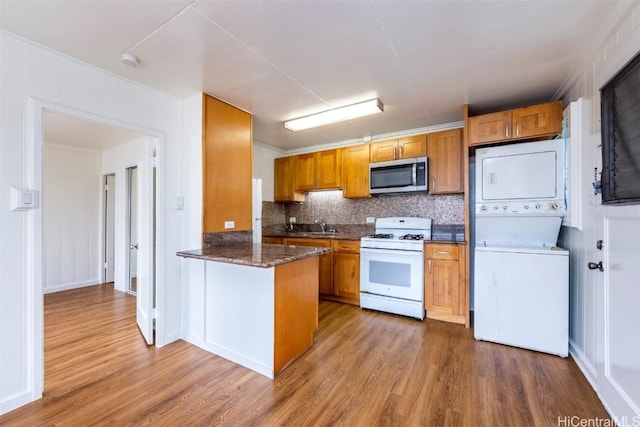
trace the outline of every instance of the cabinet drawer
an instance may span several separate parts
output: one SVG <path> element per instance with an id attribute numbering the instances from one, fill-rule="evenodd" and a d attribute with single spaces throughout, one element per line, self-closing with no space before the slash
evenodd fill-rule
<path id="1" fill-rule="evenodd" d="M 359 253 L 360 249 L 360 242 L 351 240 L 334 240 L 332 243 L 332 248 L 334 252 L 344 252 Z"/>
<path id="2" fill-rule="evenodd" d="M 455 260 L 459 259 L 459 252 L 460 248 L 459 245 L 443 244 L 427 244 L 425 250 L 425 257 L 429 259 L 442 259 Z"/>

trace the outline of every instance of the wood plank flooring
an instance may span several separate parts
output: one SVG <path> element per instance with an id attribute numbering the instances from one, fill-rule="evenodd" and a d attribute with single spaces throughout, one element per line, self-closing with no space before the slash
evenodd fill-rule
<path id="1" fill-rule="evenodd" d="M 1 426 L 167 425 L 291 426 L 558 426 L 558 417 L 607 418 L 607 413 L 573 360 L 474 340 L 472 330 L 432 320 L 418 321 L 327 301 L 320 302 L 319 326 L 313 347 L 273 381 L 182 341 L 176 342 L 159 349 L 146 346 L 135 325 L 135 297 L 113 290 L 112 286 L 104 285 L 45 295 L 45 397 L 0 417 Z"/>

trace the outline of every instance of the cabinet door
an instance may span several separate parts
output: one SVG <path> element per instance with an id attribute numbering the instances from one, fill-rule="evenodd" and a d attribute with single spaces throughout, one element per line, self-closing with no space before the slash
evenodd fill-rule
<path id="1" fill-rule="evenodd" d="M 507 111 L 494 113 L 471 117 L 469 119 L 469 146 L 480 144 L 506 140 L 512 138 L 511 121 L 511 110 Z"/>
<path id="2" fill-rule="evenodd" d="M 304 194 L 295 191 L 296 160 L 296 156 L 292 156 L 288 157 L 274 159 L 274 201 L 278 202 L 289 201 L 304 201 Z"/>
<path id="3" fill-rule="evenodd" d="M 561 132 L 562 112 L 562 101 L 516 109 L 512 111 L 513 116 L 514 138 L 524 138 L 538 136 L 558 134 Z"/>
<path id="4" fill-rule="evenodd" d="M 316 157 L 316 189 L 334 189 L 341 188 L 342 170 L 342 157 L 341 149 L 332 149 L 315 153 Z"/>
<path id="5" fill-rule="evenodd" d="M 355 253 L 334 253 L 334 293 L 336 296 L 354 300 L 359 299 L 360 261 L 360 255 Z"/>
<path id="6" fill-rule="evenodd" d="M 342 149 L 342 159 L 343 157 L 342 174 L 343 198 L 360 198 L 369 197 L 369 144 L 362 144 L 356 146 L 346 147 Z"/>
<path id="7" fill-rule="evenodd" d="M 397 148 L 398 146 L 396 138 L 392 140 L 388 140 L 376 142 L 370 144 L 370 162 L 373 163 L 377 162 L 395 160 L 397 155 Z"/>
<path id="8" fill-rule="evenodd" d="M 265 244 L 282 244 L 282 238 L 280 237 L 275 237 L 266 236 L 262 237 L 262 243 Z"/>
<path id="9" fill-rule="evenodd" d="M 428 259 L 426 264 L 426 271 L 425 308 L 428 313 L 455 316 L 460 315 L 460 281 L 459 264 L 458 260 Z"/>
<path id="10" fill-rule="evenodd" d="M 242 230 L 252 230 L 252 118 L 250 114 L 205 94 L 203 98 L 203 233 Z M 225 228 L 225 221 L 234 221 L 234 226 L 231 230 Z"/>
<path id="11" fill-rule="evenodd" d="M 429 161 L 428 165 L 429 171 L 429 194 L 435 194 L 459 193 L 463 192 L 462 177 L 462 148 L 461 133 L 460 129 L 451 130 L 433 133 L 428 135 L 428 153 Z"/>
<path id="12" fill-rule="evenodd" d="M 398 159 L 405 158 L 409 158 L 422 157 L 427 155 L 427 140 L 426 135 L 422 134 L 423 135 L 416 135 L 408 137 L 405 137 L 398 139 L 398 152 L 397 157 Z"/>
<path id="13" fill-rule="evenodd" d="M 319 294 L 332 294 L 333 290 L 333 253 L 326 254 L 320 255 L 319 260 Z M 283 244 L 288 245 L 292 245 L 312 247 L 331 247 L 331 240 L 325 239 L 292 238 L 291 238 L 283 238 Z"/>
<path id="14" fill-rule="evenodd" d="M 316 160 L 315 153 L 307 153 L 296 156 L 296 163 L 295 186 L 296 191 L 300 191 L 302 192 L 316 189 Z"/>

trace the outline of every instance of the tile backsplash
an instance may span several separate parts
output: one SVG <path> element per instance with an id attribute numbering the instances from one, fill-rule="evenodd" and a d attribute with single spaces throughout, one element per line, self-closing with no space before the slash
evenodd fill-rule
<path id="1" fill-rule="evenodd" d="M 383 196 L 359 199 L 343 199 L 341 191 L 323 191 L 307 193 L 305 202 L 301 203 L 290 202 L 286 203 L 272 202 L 263 202 L 263 226 L 277 225 L 288 221 L 289 217 L 296 217 L 296 222 L 302 224 L 309 224 L 320 218 L 329 224 L 366 224 L 366 217 L 374 217 L 413 216 L 431 218 L 434 224 L 464 224 L 464 195 L 432 195 L 421 193 L 411 193 L 399 195 Z"/>

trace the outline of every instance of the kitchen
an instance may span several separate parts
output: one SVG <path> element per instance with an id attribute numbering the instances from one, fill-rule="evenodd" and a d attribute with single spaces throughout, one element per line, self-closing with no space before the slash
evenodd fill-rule
<path id="1" fill-rule="evenodd" d="M 11 112 L 17 117 L 14 122 L 19 124 L 27 121 L 28 104 L 24 95 L 47 101 L 40 108 L 55 108 L 58 103 L 87 111 L 97 111 L 104 116 L 118 118 L 126 117 L 128 123 L 138 123 L 140 127 L 162 129 L 158 161 L 161 168 L 159 203 L 162 209 L 159 218 L 161 229 L 182 230 L 175 234 L 164 232 L 159 235 L 159 251 L 164 259 L 158 285 L 158 339 L 160 347 L 180 337 L 182 314 L 174 302 L 182 300 L 179 283 L 188 283 L 190 272 L 182 270 L 175 256 L 176 251 L 199 247 L 201 243 L 201 188 L 199 151 L 200 138 L 194 127 L 180 125 L 180 117 L 185 117 L 184 121 L 198 121 L 199 94 L 178 103 L 175 99 L 117 79 L 111 75 L 88 71 L 79 64 L 3 33 L 3 55 L 12 60 L 3 62 L 3 73 L 3 101 L 20 106 Z M 23 289 L 29 289 L 29 274 L 23 276 L 22 269 L 31 270 L 23 264 L 33 256 L 28 237 L 12 230 L 26 230 L 25 235 L 30 236 L 28 221 L 13 213 L 3 221 L 3 253 L 12 253 L 11 262 L 3 256 L 3 269 L 17 283 L 25 285 L 8 290 L 7 298 L 3 300 L 3 314 L 14 313 L 10 307 L 21 305 Z M 585 325 L 596 320 L 587 313 L 577 312 L 573 320 L 581 335 L 573 338 L 585 371 L 597 373 L 598 354 L 592 347 L 598 333 Z M 9 376 L 3 383 L 3 409 L 34 398 L 38 393 L 19 375 L 2 373 Z M 618 54 L 603 65 L 596 58 L 601 58 L 601 52 L 595 48 L 585 57 L 600 70 L 597 77 L 599 83 L 603 83 L 633 56 L 633 43 L 620 45 Z M 567 81 L 554 99 L 566 95 L 567 101 L 574 101 L 581 97 L 592 98 L 596 96 L 594 87 L 586 83 L 593 75 L 587 72 L 594 67 L 585 67 L 578 70 L 587 74 Z M 19 154 L 3 145 L 3 181 L 27 187 L 31 185 L 21 176 L 28 168 L 4 168 L 5 164 L 21 165 L 27 161 Z M 27 315 L 17 314 L 7 320 L 19 326 L 9 333 L 6 342 L 16 344 L 8 347 L 21 349 L 26 341 L 19 337 L 29 337 Z M 257 144 L 253 154 L 260 168 L 269 169 L 273 158 L 296 154 L 293 146 L 282 149 L 292 151 L 269 150 Z M 317 218 L 315 212 L 304 213 L 307 208 L 300 204 L 290 212 L 283 212 L 282 219 L 294 216 L 302 223 L 322 219 L 331 224 L 330 212 Z M 466 205 L 453 195 L 451 222 L 438 222 L 437 212 L 421 211 L 416 214 L 433 218 L 436 224 L 459 224 L 460 207 Z M 3 119 L 3 128 L 18 140 L 24 140 L 22 128 Z M 21 360 L 27 353 L 17 356 L 3 346 L 3 360 Z M 28 72 L 24 92 L 16 82 L 22 78 L 22 63 Z M 617 41 L 630 33 L 622 31 L 620 38 L 610 25 L 606 30 Z M 264 173 L 265 194 L 270 194 L 270 173 Z M 176 209 L 176 197 L 184 197 L 184 210 Z M 584 238 L 580 233 L 569 232 L 568 238 L 577 241 Z M 384 135 L 365 135 L 361 142 L 373 137 L 384 140 Z M 458 121 L 461 117 L 461 101 L 456 107 Z M 366 224 L 367 212 L 356 223 Z M 24 248 L 27 253 L 24 257 L 14 247 Z M 601 380 L 600 376 L 592 375 L 593 384 Z M 53 70 L 41 75 L 32 70 Z M 587 307 L 587 303 L 576 300 L 580 307 Z M 331 141 L 342 141 L 347 138 L 336 137 Z M 94 90 L 94 98 L 84 96 Z M 447 196 L 437 196 L 439 200 L 449 200 Z M 406 126 L 403 130 L 416 129 L 416 126 Z M 23 372 L 18 368 L 5 372 Z M 586 250 L 578 256 L 586 258 Z M 5 88 L 12 88 L 13 92 L 5 92 Z M 374 216 L 388 216 L 374 212 Z M 37 378 L 37 367 L 32 370 Z M 503 103 L 512 103 L 504 98 Z M 8 196 L 1 201 L 7 203 Z"/>

